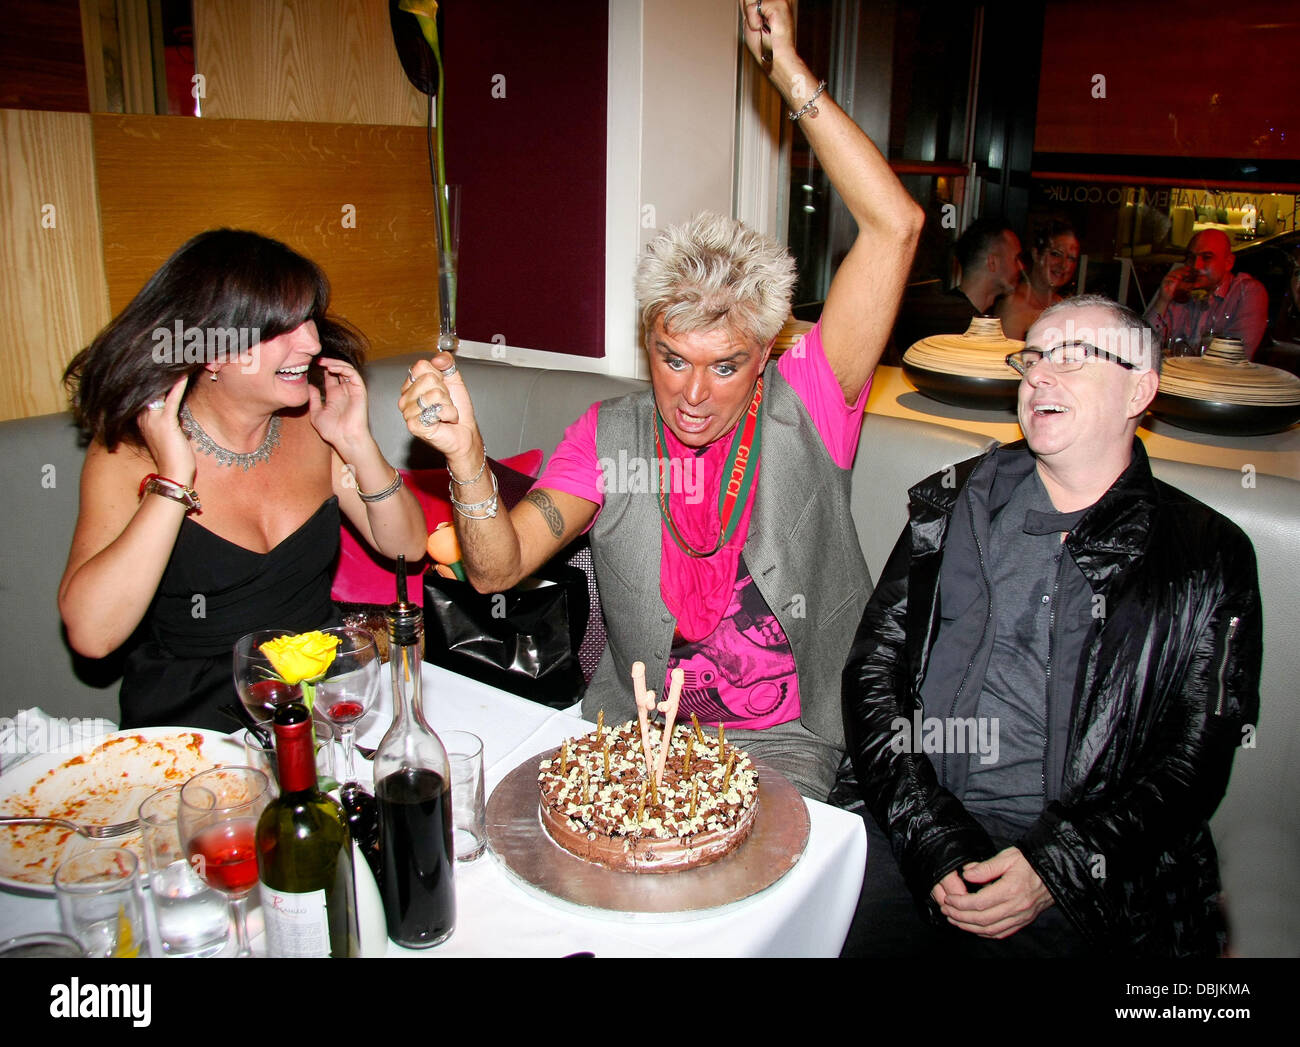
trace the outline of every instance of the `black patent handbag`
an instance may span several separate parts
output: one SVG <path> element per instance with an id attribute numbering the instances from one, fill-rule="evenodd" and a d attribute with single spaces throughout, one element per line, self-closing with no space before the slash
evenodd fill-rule
<path id="1" fill-rule="evenodd" d="M 565 708 L 580 700 L 586 687 L 578 652 L 586 631 L 590 607 L 586 574 L 578 567 L 552 562 L 504 593 L 485 594 L 477 592 L 469 583 L 444 577 L 430 568 L 424 575 L 425 661 L 553 708 Z"/>

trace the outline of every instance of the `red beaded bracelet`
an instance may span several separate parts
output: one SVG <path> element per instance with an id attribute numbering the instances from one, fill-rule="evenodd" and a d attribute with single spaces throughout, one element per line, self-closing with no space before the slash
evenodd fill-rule
<path id="1" fill-rule="evenodd" d="M 143 478 L 137 496 L 142 500 L 147 493 L 155 493 L 185 505 L 187 513 L 201 511 L 201 503 L 193 488 L 155 473 L 150 473 Z"/>

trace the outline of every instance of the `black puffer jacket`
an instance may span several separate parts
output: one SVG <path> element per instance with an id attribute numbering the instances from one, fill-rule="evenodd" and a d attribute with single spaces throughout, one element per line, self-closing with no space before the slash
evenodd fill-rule
<path id="1" fill-rule="evenodd" d="M 1257 718 L 1262 625 L 1254 551 L 1244 532 L 1213 510 L 1152 476 L 1142 443 L 1135 439 L 1132 463 L 1068 536 L 1066 547 L 1106 609 L 1078 667 L 1060 800 L 1051 804 L 1017 844 L 1073 925 L 1099 951 L 1135 955 L 1215 955 L 1223 946 L 1217 859 L 1207 822 L 1224 794 L 1236 748 Z M 844 709 L 849 749 L 867 806 L 890 838 L 901 870 L 918 902 L 940 921 L 929 892 L 947 873 L 995 852 L 989 836 L 940 781 L 928 755 L 894 751 L 895 717 L 912 718 L 939 623 L 938 582 L 950 518 L 972 475 L 987 475 L 997 465 L 992 456 L 1028 456 L 1022 441 L 937 474 L 911 489 L 910 523 L 900 538 L 867 607 L 844 672 Z"/>

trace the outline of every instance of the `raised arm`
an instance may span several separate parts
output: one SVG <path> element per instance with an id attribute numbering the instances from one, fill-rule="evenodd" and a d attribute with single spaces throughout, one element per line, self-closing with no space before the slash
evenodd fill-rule
<path id="1" fill-rule="evenodd" d="M 453 518 L 468 579 L 481 592 L 499 592 L 509 588 L 544 564 L 582 532 L 596 513 L 595 503 L 559 491 L 535 488 L 510 514 L 500 507 L 492 475 L 486 464 L 486 450 L 476 423 L 469 393 L 452 356 L 445 353 L 415 364 L 398 401 L 410 432 L 444 454 L 452 478 Z M 426 426 L 421 420 L 421 412 L 436 406 L 438 420 Z"/>
<path id="2" fill-rule="evenodd" d="M 161 580 L 186 513 L 185 505 L 159 495 L 137 496 L 141 477 L 153 471 L 184 486 L 193 485 L 196 468 L 193 452 L 179 425 L 178 413 L 187 381 L 183 378 L 174 385 L 160 410 L 142 412 L 138 423 L 149 450 L 121 446 L 111 454 L 101 442 L 90 445 L 81 475 L 79 512 L 65 572 L 59 586 L 58 603 L 72 648 L 89 657 L 104 657 L 124 643 L 144 617 Z"/>
<path id="3" fill-rule="evenodd" d="M 822 337 L 825 353 L 848 403 L 855 402 L 883 353 L 896 315 L 924 219 L 924 212 L 909 196 L 878 149 L 824 90 L 798 123 L 834 186 L 857 223 L 859 235 L 834 276 L 822 315 Z M 793 23 L 787 0 L 766 0 L 760 5 L 754 0 L 740 0 L 746 45 L 761 63 L 764 46 L 769 44 L 772 57 L 769 77 L 794 113 L 811 101 L 820 82 L 795 52 Z"/>
<path id="4" fill-rule="evenodd" d="M 359 372 L 350 364 L 339 359 L 322 358 L 318 361 L 325 373 L 324 392 L 309 386 L 310 420 L 320 436 L 332 449 L 331 472 L 332 486 L 343 512 L 372 547 L 392 560 L 403 553 L 411 563 L 419 560 L 424 554 L 428 527 L 417 499 L 403 486 L 379 499 L 364 500 L 360 494 L 383 494 L 396 480 L 396 469 L 385 459 L 369 427 L 366 388 Z"/>

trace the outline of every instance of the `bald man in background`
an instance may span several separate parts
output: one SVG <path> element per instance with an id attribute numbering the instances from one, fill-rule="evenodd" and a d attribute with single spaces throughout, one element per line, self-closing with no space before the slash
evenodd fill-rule
<path id="1" fill-rule="evenodd" d="M 1247 358 L 1253 358 L 1267 326 L 1268 298 L 1265 287 L 1247 273 L 1232 273 L 1235 261 L 1228 236 L 1215 228 L 1197 233 L 1189 243 L 1184 263 L 1171 269 L 1145 314 L 1163 345 L 1182 343 L 1186 346 L 1205 348 L 1212 336 L 1241 338 Z"/>

